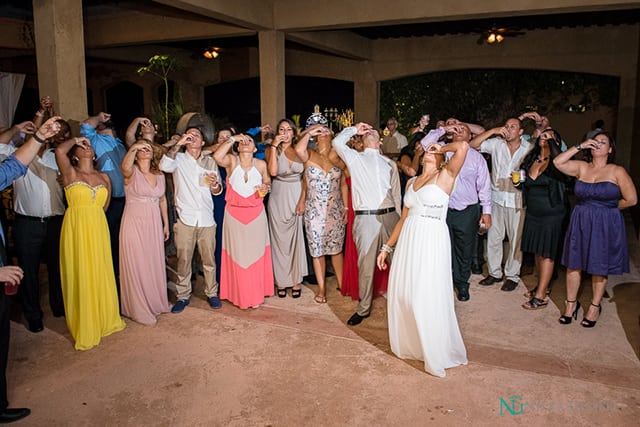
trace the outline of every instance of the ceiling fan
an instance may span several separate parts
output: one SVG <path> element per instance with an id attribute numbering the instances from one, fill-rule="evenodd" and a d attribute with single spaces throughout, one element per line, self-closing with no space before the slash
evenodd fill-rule
<path id="1" fill-rule="evenodd" d="M 502 42 L 507 37 L 514 37 L 526 34 L 525 33 L 516 28 L 502 27 L 498 27 L 494 26 L 489 29 L 482 31 L 479 38 L 477 42 L 480 45 L 486 42 L 488 44 L 498 44 Z"/>

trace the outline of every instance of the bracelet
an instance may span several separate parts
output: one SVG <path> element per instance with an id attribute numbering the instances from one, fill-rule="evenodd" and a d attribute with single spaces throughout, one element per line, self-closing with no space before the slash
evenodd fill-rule
<path id="1" fill-rule="evenodd" d="M 574 147 L 579 151 L 581 151 L 582 150 L 581 143 L 579 144 L 578 144 Z"/>
<path id="2" fill-rule="evenodd" d="M 36 132 L 31 136 L 38 142 L 42 144 L 46 143 L 46 140 L 38 136 L 37 132 Z"/>
<path id="3" fill-rule="evenodd" d="M 37 117 L 43 117 L 44 115 L 44 113 L 38 110 L 35 114 Z"/>
<path id="4" fill-rule="evenodd" d="M 383 244 L 381 247 L 380 252 L 386 252 L 389 254 L 391 254 L 394 250 L 392 247 L 386 244 Z"/>

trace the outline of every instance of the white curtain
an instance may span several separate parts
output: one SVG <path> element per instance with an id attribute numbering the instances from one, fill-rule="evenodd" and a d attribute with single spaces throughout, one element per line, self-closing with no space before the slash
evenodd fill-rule
<path id="1" fill-rule="evenodd" d="M 24 83 L 25 78 L 25 74 L 17 74 L 0 72 L 0 129 L 11 127 L 13 123 L 14 116 Z"/>

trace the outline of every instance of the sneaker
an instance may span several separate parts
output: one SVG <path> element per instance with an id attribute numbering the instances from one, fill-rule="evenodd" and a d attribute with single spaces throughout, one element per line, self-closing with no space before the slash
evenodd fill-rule
<path id="1" fill-rule="evenodd" d="M 181 313 L 190 302 L 187 298 L 186 300 L 177 300 L 171 310 L 172 313 Z"/>
<path id="2" fill-rule="evenodd" d="M 221 302 L 218 296 L 211 296 L 213 297 L 209 297 L 208 300 L 209 304 L 212 309 L 220 309 L 221 307 Z"/>

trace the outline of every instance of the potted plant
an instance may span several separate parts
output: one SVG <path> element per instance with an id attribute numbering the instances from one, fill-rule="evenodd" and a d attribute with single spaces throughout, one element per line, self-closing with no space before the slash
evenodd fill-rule
<path id="1" fill-rule="evenodd" d="M 152 113 L 152 117 L 153 121 L 161 124 L 161 129 L 164 140 L 168 140 L 170 135 L 169 131 L 171 127 L 172 121 L 174 126 L 178 119 L 183 113 L 182 104 L 178 89 L 174 90 L 173 99 L 171 103 L 169 101 L 169 74 L 181 67 L 177 59 L 167 54 L 153 55 L 148 60 L 148 64 L 137 69 L 137 74 L 143 76 L 149 72 L 162 80 L 164 87 L 164 102 L 160 102 L 158 106 L 154 106 Z"/>

